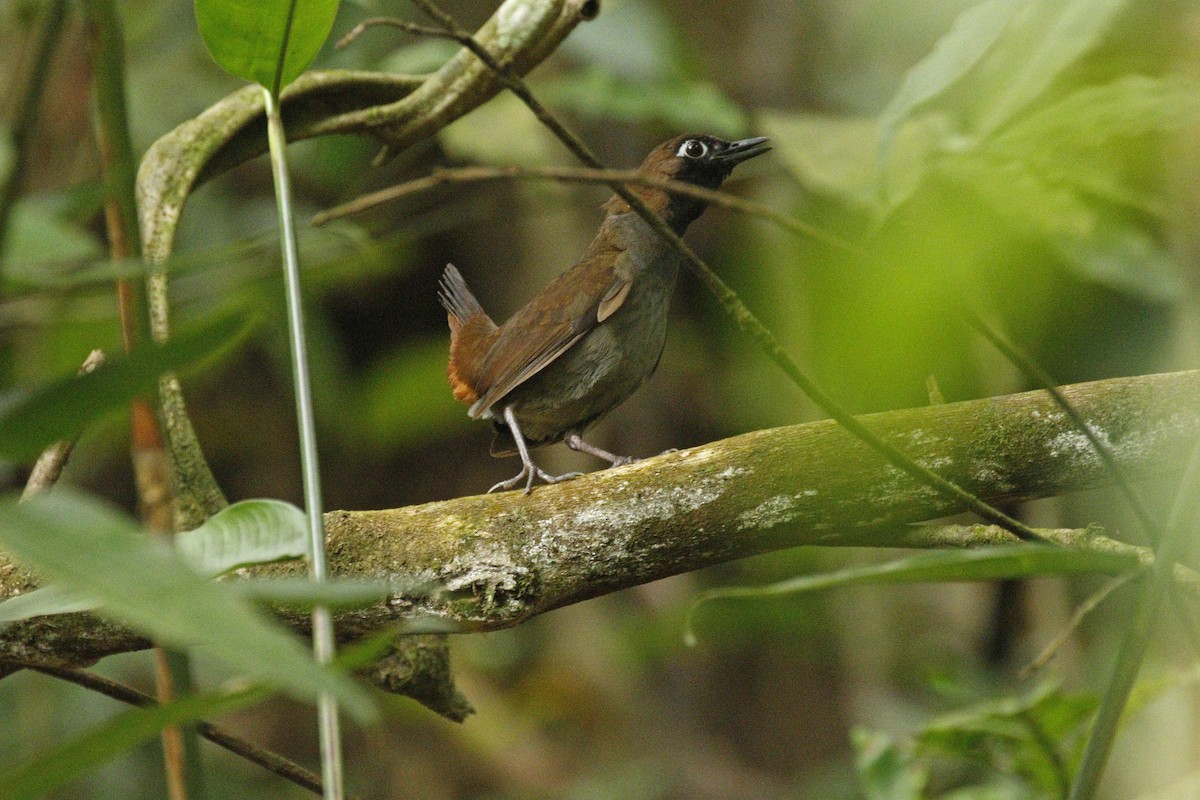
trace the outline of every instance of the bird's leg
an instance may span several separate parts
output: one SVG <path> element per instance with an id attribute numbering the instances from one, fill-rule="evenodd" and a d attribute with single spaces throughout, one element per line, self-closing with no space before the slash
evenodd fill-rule
<path id="1" fill-rule="evenodd" d="M 602 449 L 583 440 L 578 432 L 572 432 L 565 437 L 563 441 L 571 449 L 608 461 L 615 467 L 633 463 L 639 459 L 632 456 L 618 456 Z"/>
<path id="2" fill-rule="evenodd" d="M 538 468 L 533 462 L 529 453 L 528 447 L 520 430 L 511 405 L 504 407 L 503 418 L 516 444 L 523 466 L 520 472 L 512 478 L 498 483 L 489 489 L 488 493 L 500 490 L 512 490 L 525 481 L 524 494 L 530 494 L 534 480 L 539 479 L 548 484 L 552 484 L 578 477 L 583 473 L 575 472 L 567 473 L 557 476 L 552 475 Z"/>

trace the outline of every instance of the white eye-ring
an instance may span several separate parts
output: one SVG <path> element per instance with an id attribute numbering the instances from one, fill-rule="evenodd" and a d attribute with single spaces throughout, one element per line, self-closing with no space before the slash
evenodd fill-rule
<path id="1" fill-rule="evenodd" d="M 693 159 L 703 158 L 708 152 L 709 148 L 704 142 L 694 139 L 689 139 L 681 144 L 676 153 L 676 157 L 685 157 Z"/>

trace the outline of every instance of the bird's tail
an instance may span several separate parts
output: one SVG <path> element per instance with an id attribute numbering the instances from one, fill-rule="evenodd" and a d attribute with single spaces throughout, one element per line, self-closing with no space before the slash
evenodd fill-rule
<path id="1" fill-rule="evenodd" d="M 470 290 L 460 272 L 451 264 L 447 264 L 439 284 L 439 290 L 438 297 L 441 304 L 452 318 L 452 329 L 456 322 L 459 326 L 466 324 L 468 320 L 477 315 L 487 316 L 483 309 Z"/>
<path id="2" fill-rule="evenodd" d="M 455 398 L 467 404 L 473 404 L 480 395 L 475 368 L 492 343 L 497 327 L 471 292 L 460 272 L 451 264 L 447 264 L 439 285 L 438 299 L 448 313 L 448 320 L 451 333 L 450 356 L 447 372 Z"/>

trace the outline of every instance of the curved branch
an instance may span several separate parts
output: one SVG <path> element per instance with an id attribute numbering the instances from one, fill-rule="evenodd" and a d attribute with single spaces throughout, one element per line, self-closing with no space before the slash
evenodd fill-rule
<path id="1" fill-rule="evenodd" d="M 475 631 L 512 626 L 539 613 L 649 581 L 769 551 L 798 546 L 970 546 L 1016 540 L 1009 534 L 980 525 L 930 531 L 910 524 L 959 512 L 961 508 L 896 468 L 833 421 L 824 421 L 750 433 L 536 490 L 530 497 L 515 493 L 469 497 L 392 510 L 331 512 L 326 515 L 331 572 L 348 577 L 406 576 L 432 581 L 446 587 L 441 596 L 415 601 L 404 598 L 340 615 L 337 629 L 345 636 L 359 637 L 415 614 L 433 614 Z M 1046 392 L 1035 392 L 858 417 L 864 425 L 991 503 L 1055 495 L 1105 484 L 1109 476 L 1086 438 Z M 1126 474 L 1142 479 L 1178 470 L 1200 433 L 1200 371 L 1109 380 L 1063 387 L 1063 394 L 1107 443 Z M 80 665 L 112 653 L 147 646 L 142 638 L 85 614 L 31 620 L 0 629 L 0 660 L 53 660 L 66 665 Z M 1088 534 L 1042 532 L 1065 546 L 1126 552 L 1144 560 L 1142 550 Z M 0 599 L 32 587 L 33 578 L 0 555 Z M 259 567 L 260 575 L 303 571 L 302 564 Z M 308 622 L 299 613 L 287 619 L 301 630 Z"/>
<path id="2" fill-rule="evenodd" d="M 290 141 L 328 134 L 356 133 L 374 136 L 395 152 L 418 142 L 493 97 L 504 86 L 492 70 L 464 48 L 431 76 L 404 76 L 344 71 L 314 72 L 302 75 L 282 93 L 281 108 Z M 144 240 L 143 255 L 152 264 L 162 264 L 172 252 L 176 230 L 188 197 L 200 183 L 266 151 L 265 115 L 262 92 L 246 86 L 159 139 L 148 150 L 138 174 L 138 205 Z M 519 74 L 527 73 L 548 56 L 578 23 L 595 15 L 595 0 L 506 0 L 475 35 L 490 55 Z M 188 417 L 180 383 L 170 374 L 159 383 L 165 428 L 176 481 L 180 527 L 194 527 L 227 503 L 212 476 Z M 150 325 L 155 340 L 163 341 L 169 336 L 169 305 L 166 273 L 156 272 L 147 279 Z"/>

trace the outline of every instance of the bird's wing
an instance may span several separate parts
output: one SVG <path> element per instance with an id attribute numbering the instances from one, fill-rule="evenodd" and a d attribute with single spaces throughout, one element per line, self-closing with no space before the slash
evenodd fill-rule
<path id="1" fill-rule="evenodd" d="M 615 268 L 626 253 L 621 252 L 611 259 L 609 268 L 597 270 L 586 260 L 561 275 L 527 305 L 502 326 L 478 373 L 480 397 L 469 409 L 470 416 L 478 418 L 513 390 L 553 362 L 574 345 L 590 330 L 613 314 L 628 296 L 631 284 L 626 272 Z"/>

